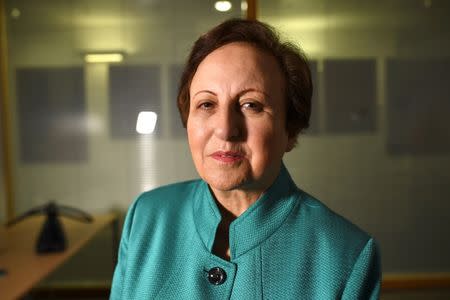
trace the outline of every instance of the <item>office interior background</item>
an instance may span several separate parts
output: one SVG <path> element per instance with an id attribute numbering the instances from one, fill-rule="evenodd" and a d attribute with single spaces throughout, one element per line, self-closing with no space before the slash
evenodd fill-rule
<path id="1" fill-rule="evenodd" d="M 192 44 L 198 36 L 223 20 L 233 17 L 247 18 L 249 2 L 230 0 L 231 8 L 221 12 L 215 7 L 216 1 L 108 0 L 54 1 L 3 0 L 4 31 L 2 37 L 5 74 L 2 83 L 2 143 L 2 177 L 0 219 L 3 224 L 9 218 L 52 200 L 97 214 L 113 211 L 123 214 L 139 193 L 157 186 L 198 177 L 190 157 L 185 130 L 181 124 L 176 106 L 176 94 L 181 69 Z M 299 140 L 298 146 L 285 156 L 285 163 L 299 186 L 374 236 L 381 246 L 384 276 L 408 276 L 412 274 L 450 274 L 450 268 L 450 94 L 450 0 L 391 0 L 369 1 L 343 0 L 259 0 L 249 3 L 256 6 L 256 17 L 278 29 L 283 37 L 298 44 L 309 58 L 315 86 L 311 127 Z M 42 283 L 41 287 L 109 287 L 113 270 L 110 233 L 104 233 Z M 153 111 L 157 116 L 155 131 L 149 135 L 136 132 L 137 115 L 140 111 Z M 409 299 L 423 299 L 450 294 L 448 289 L 433 291 L 402 291 Z M 123 58 L 120 62 L 87 62 L 87 54 L 121 54 Z M 385 294 L 383 299 L 394 299 L 395 295 Z"/>

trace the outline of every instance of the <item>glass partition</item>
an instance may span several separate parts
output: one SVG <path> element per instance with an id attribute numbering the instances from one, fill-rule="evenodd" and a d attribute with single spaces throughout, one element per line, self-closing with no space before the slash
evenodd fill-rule
<path id="1" fill-rule="evenodd" d="M 353 1 L 349 0 L 337 1 L 328 0 L 312 1 L 275 1 L 261 0 L 259 4 L 260 19 L 276 27 L 281 33 L 299 44 L 313 63 L 315 78 L 315 95 L 313 101 L 313 129 L 300 139 L 299 146 L 287 156 L 286 163 L 296 181 L 302 188 L 316 196 L 332 208 L 375 236 L 380 243 L 384 270 L 390 272 L 449 271 L 450 233 L 450 172 L 450 127 L 447 116 L 450 111 L 450 18 L 450 2 L 433 0 L 417 1 Z"/>
<path id="2" fill-rule="evenodd" d="M 184 129 L 181 124 L 176 106 L 176 92 L 182 66 L 193 43 L 198 36 L 222 20 L 233 17 L 245 17 L 245 11 L 241 9 L 241 1 L 233 0 L 231 10 L 220 12 L 214 6 L 216 1 L 108 0 L 52 1 L 5 0 L 9 58 L 8 76 L 11 108 L 12 158 L 16 213 L 20 214 L 34 207 L 54 199 L 57 203 L 76 207 L 93 214 L 116 210 L 124 212 L 137 195 L 146 190 L 160 185 L 198 177 L 191 160 Z M 45 281 L 44 285 L 99 286 L 109 288 L 113 267 L 111 233 L 105 232 Z M 143 111 L 151 111 L 156 118 L 154 133 L 140 135 L 136 130 L 138 114 Z M 87 272 L 86 265 L 96 266 Z"/>
<path id="3" fill-rule="evenodd" d="M 54 200 L 62 204 L 72 205 L 93 213 L 114 209 L 124 210 L 141 191 L 163 184 L 198 177 L 191 161 L 184 131 L 181 125 L 176 107 L 176 93 L 181 67 L 194 40 L 212 26 L 227 18 L 244 16 L 240 1 L 232 1 L 231 9 L 222 13 L 214 7 L 215 1 L 170 1 L 148 0 L 42 1 L 6 0 L 9 53 L 9 79 L 11 96 L 16 208 L 18 214 L 34 206 Z M 157 114 L 155 130 L 152 134 L 140 134 L 136 132 L 136 120 L 140 111 L 151 111 Z M 109 55 L 108 62 L 87 62 L 87 55 Z M 114 63 L 115 56 L 123 60 Z M 105 56 L 97 57 L 92 59 L 105 59 Z"/>
<path id="4" fill-rule="evenodd" d="M 381 246 L 384 270 L 390 272 L 449 271 L 450 229 L 450 126 L 446 118 L 450 109 L 450 2 L 445 0 L 331 1 L 258 0 L 258 18 L 276 27 L 283 36 L 298 43 L 309 57 L 315 87 L 311 128 L 300 138 L 298 146 L 286 156 L 285 163 L 299 186 L 376 237 Z M 193 42 L 200 34 L 224 19 L 245 16 L 245 6 L 234 0 L 229 11 L 221 12 L 214 8 L 215 1 L 107 0 L 51 1 L 5 0 L 9 51 L 8 72 L 11 106 L 15 204 L 17 214 L 52 200 L 96 213 L 117 209 L 124 211 L 140 192 L 164 184 L 197 177 L 175 104 L 176 91 L 182 65 Z M 136 119 L 141 111 L 152 111 L 157 115 L 154 133 L 140 135 L 136 130 Z M 87 55 L 101 54 L 98 62 L 87 62 Z"/>

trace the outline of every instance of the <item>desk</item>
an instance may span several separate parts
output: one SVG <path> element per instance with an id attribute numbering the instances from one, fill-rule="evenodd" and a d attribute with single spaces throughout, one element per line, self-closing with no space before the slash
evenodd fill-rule
<path id="1" fill-rule="evenodd" d="M 59 217 L 66 233 L 67 243 L 67 248 L 64 252 L 53 254 L 37 255 L 35 251 L 35 245 L 39 232 L 44 220 L 43 216 L 31 217 L 9 228 L 0 228 L 0 237 L 4 244 L 0 250 L 0 269 L 5 269 L 8 273 L 4 276 L 0 277 L 0 299 L 5 300 L 16 299 L 22 296 L 33 287 L 78 251 L 99 232 L 107 226 L 111 225 L 113 229 L 113 244 L 117 244 L 117 227 L 118 219 L 115 214 L 101 215 L 95 217 L 93 223 L 84 223 L 63 217 Z"/>

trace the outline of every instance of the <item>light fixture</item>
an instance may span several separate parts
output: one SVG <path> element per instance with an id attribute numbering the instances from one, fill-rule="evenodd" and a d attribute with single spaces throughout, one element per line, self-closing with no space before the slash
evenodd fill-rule
<path id="1" fill-rule="evenodd" d="M 123 53 L 119 52 L 108 52 L 102 53 L 98 52 L 100 53 L 89 53 L 85 54 L 84 58 L 86 63 L 115 63 L 123 61 L 124 55 Z"/>
<path id="2" fill-rule="evenodd" d="M 230 1 L 216 1 L 214 6 L 216 10 L 221 12 L 225 12 L 229 11 L 232 7 L 232 5 Z"/>
<path id="3" fill-rule="evenodd" d="M 141 134 L 149 134 L 153 133 L 156 125 L 157 119 L 157 115 L 155 112 L 149 111 L 141 111 L 138 115 L 136 127 L 136 131 Z"/>
<path id="4" fill-rule="evenodd" d="M 241 11 L 247 11 L 248 9 L 248 5 L 247 1 L 241 1 Z"/>

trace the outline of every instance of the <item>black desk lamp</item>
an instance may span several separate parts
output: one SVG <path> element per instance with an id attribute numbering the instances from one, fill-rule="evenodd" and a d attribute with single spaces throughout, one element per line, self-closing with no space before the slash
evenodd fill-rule
<path id="1" fill-rule="evenodd" d="M 46 219 L 43 225 L 36 243 L 36 252 L 40 254 L 58 252 L 63 252 L 66 248 L 66 238 L 63 227 L 58 218 L 59 214 L 82 222 L 89 223 L 93 221 L 93 217 L 85 212 L 75 208 L 67 206 L 59 205 L 51 201 L 49 203 L 32 209 L 19 216 L 6 224 L 6 226 L 10 226 L 30 216 L 41 214 L 46 214 Z"/>

